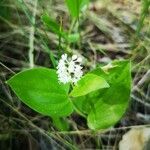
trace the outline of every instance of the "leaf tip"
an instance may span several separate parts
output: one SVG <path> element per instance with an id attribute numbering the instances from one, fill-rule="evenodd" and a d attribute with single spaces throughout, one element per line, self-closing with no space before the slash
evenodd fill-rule
<path id="1" fill-rule="evenodd" d="M 7 81 L 6 79 L 5 84 L 10 85 L 10 79 L 8 80 Z"/>

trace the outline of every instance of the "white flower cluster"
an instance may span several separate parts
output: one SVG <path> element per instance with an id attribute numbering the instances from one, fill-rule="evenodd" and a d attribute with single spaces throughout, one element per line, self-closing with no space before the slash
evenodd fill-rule
<path id="1" fill-rule="evenodd" d="M 57 72 L 59 81 L 65 84 L 66 83 L 70 82 L 76 84 L 79 79 L 80 81 L 80 77 L 81 78 L 83 74 L 81 64 L 82 59 L 78 57 L 76 56 L 78 55 L 73 55 L 72 58 L 68 59 L 68 58 L 67 54 L 63 54 L 61 57 L 61 59 L 59 61 L 57 68 Z"/>

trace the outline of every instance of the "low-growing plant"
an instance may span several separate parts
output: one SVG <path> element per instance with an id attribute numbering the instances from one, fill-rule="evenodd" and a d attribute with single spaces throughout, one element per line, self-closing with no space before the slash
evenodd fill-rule
<path id="1" fill-rule="evenodd" d="M 120 61 L 115 61 L 110 65 L 106 66 L 102 68 L 97 68 L 93 71 L 89 72 L 79 79 L 78 75 L 83 73 L 78 72 L 78 66 L 70 64 L 75 61 L 69 61 L 68 68 L 63 66 L 63 61 L 61 65 L 60 63 L 61 70 L 50 69 L 42 67 L 26 70 L 17 74 L 7 81 L 7 83 L 13 90 L 20 99 L 27 105 L 34 110 L 44 115 L 49 116 L 53 118 L 65 117 L 71 115 L 72 112 L 75 111 L 87 119 L 88 124 L 89 128 L 94 129 L 100 129 L 107 128 L 112 126 L 121 118 L 125 111 L 127 107 L 130 94 L 131 84 L 131 76 L 130 61 L 126 60 Z M 78 74 L 75 76 L 77 70 Z M 70 72 L 68 72 L 70 66 Z"/>
<path id="2" fill-rule="evenodd" d="M 76 55 L 71 56 L 70 58 L 67 54 L 63 54 L 60 59 L 57 65 L 56 69 L 51 68 L 51 69 L 43 67 L 37 67 L 20 72 L 15 75 L 6 82 L 12 89 L 21 101 L 34 110 L 46 116 L 50 116 L 53 120 L 54 125 L 61 130 L 69 130 L 68 125 L 63 119 L 64 118 L 71 115 L 73 113 L 77 113 L 83 117 L 87 119 L 87 124 L 89 128 L 93 130 L 104 129 L 108 128 L 112 126 L 119 121 L 123 114 L 124 114 L 129 102 L 131 87 L 131 62 L 128 60 L 116 60 L 105 66 L 97 68 L 89 72 L 84 75 L 82 67 L 82 59 Z M 79 33 L 72 33 L 63 29 L 61 25 L 51 18 L 47 13 L 42 16 L 42 20 L 47 27 L 60 38 L 63 38 L 65 47 L 66 48 L 69 43 L 73 42 L 77 42 L 79 38 Z M 79 15 L 82 9 L 88 4 L 88 0 L 66 0 L 67 5 L 73 21 L 74 20 L 79 21 Z"/>

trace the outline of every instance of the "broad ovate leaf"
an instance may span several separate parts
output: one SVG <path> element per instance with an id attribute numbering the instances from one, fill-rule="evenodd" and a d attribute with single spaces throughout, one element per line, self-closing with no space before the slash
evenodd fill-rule
<path id="1" fill-rule="evenodd" d="M 83 96 L 77 97 L 72 98 L 72 101 L 73 103 L 79 111 L 86 115 L 90 113 L 89 112 L 93 109 L 94 104 L 98 101 L 101 96 L 101 92 L 99 91 L 102 89 L 91 92 L 88 94 Z"/>
<path id="2" fill-rule="evenodd" d="M 94 91 L 104 88 L 108 88 L 109 86 L 109 85 L 104 78 L 101 77 L 95 74 L 91 74 L 89 73 L 87 74 L 81 78 L 74 87 L 70 94 L 71 97 L 77 97 L 82 96 Z"/>
<path id="3" fill-rule="evenodd" d="M 69 85 L 64 85 L 59 83 L 57 77 L 56 71 L 52 69 L 42 68 L 36 68 L 27 70 L 19 73 L 14 76 L 7 81 L 8 86 L 9 85 L 19 98 L 19 99 L 31 108 L 36 111 L 44 115 L 51 116 L 65 116 L 69 115 L 72 111 L 73 108 L 68 96 Z"/>
<path id="4" fill-rule="evenodd" d="M 112 126 L 119 121 L 125 112 L 125 111 L 127 108 L 130 96 L 131 86 L 131 66 L 130 61 L 125 60 L 123 61 L 115 61 L 111 64 L 116 67 L 113 67 L 107 70 L 107 72 L 105 73 L 101 70 L 98 69 L 92 72 L 95 74 L 100 75 L 104 78 L 106 79 L 110 86 L 110 88 L 102 90 L 101 93 L 101 95 L 96 103 L 94 104 L 92 109 L 88 116 L 88 124 L 89 128 L 94 129 L 92 130 L 108 128 Z"/>
<path id="5" fill-rule="evenodd" d="M 93 129 L 94 130 L 99 129 L 103 129 L 108 128 L 112 126 L 119 120 L 122 115 L 122 114 L 124 111 L 125 106 L 120 104 L 118 104 L 110 106 L 110 104 L 105 103 L 102 101 L 98 101 L 97 104 L 96 104 L 94 109 L 92 109 L 92 110 L 88 117 L 88 124 L 89 128 Z"/>

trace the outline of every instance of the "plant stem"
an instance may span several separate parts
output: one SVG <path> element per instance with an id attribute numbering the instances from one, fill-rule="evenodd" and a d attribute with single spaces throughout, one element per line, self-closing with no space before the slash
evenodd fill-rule
<path id="1" fill-rule="evenodd" d="M 72 19 L 71 24 L 69 29 L 69 33 L 70 35 L 72 31 L 76 22 L 76 19 Z"/>
<path id="2" fill-rule="evenodd" d="M 87 118 L 86 115 L 85 115 L 75 106 L 73 102 L 72 103 L 74 108 L 76 112 L 80 115 L 85 118 Z"/>
<path id="3" fill-rule="evenodd" d="M 137 35 L 138 37 L 139 35 L 141 30 L 144 24 L 144 22 L 145 18 L 148 13 L 148 12 L 150 5 L 150 0 L 144 0 L 140 1 L 143 3 L 142 6 L 141 15 L 140 13 L 140 18 L 136 33 Z"/>
<path id="4" fill-rule="evenodd" d="M 69 125 L 66 119 L 67 118 L 56 117 L 58 116 L 54 116 L 52 117 L 51 117 L 53 121 L 53 123 L 58 130 L 63 131 L 68 131 L 69 127 Z"/>
<path id="5" fill-rule="evenodd" d="M 0 61 L 0 65 L 9 71 L 13 74 L 15 74 L 15 72 L 9 68 L 1 62 Z"/>
<path id="6" fill-rule="evenodd" d="M 29 55 L 28 53 L 29 57 L 29 62 L 30 68 L 33 68 L 34 66 L 34 53 L 33 55 L 34 51 L 34 38 L 35 28 L 36 14 L 38 0 L 35 0 L 33 11 L 32 21 L 33 25 L 31 25 L 29 39 Z"/>
<path id="7" fill-rule="evenodd" d="M 62 34 L 61 36 L 62 28 L 62 24 L 63 26 L 62 21 L 62 17 L 60 17 L 60 26 L 59 33 L 60 31 L 59 35 L 58 40 L 59 38 L 59 43 L 58 47 L 59 51 L 59 58 L 61 56 L 62 48 L 61 44 L 62 40 Z"/>
<path id="8" fill-rule="evenodd" d="M 86 115 L 81 112 L 76 106 L 71 99 L 70 97 L 70 102 L 71 102 L 76 112 L 82 116 L 82 117 L 87 118 Z M 71 86 L 73 90 L 73 86 L 74 86 L 71 82 Z"/>

